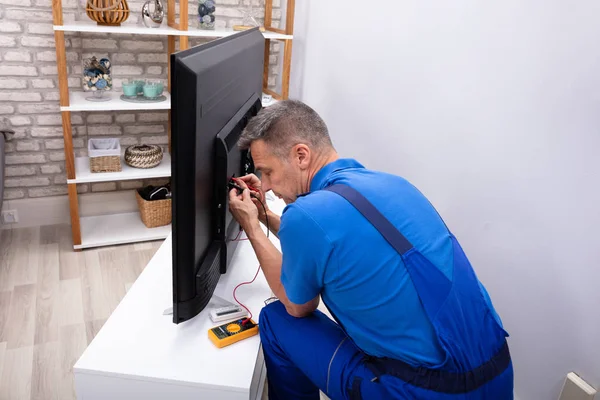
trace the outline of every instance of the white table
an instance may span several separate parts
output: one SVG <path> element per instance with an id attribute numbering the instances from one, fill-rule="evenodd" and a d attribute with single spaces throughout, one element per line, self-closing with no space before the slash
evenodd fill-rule
<path id="1" fill-rule="evenodd" d="M 208 338 L 207 331 L 215 325 L 209 318 L 208 311 L 215 304 L 211 302 L 197 317 L 178 325 L 172 323 L 172 315 L 163 315 L 163 311 L 172 306 L 171 235 L 165 241 L 97 335 L 74 366 L 75 383 L 78 400 L 101 399 L 224 399 L 261 399 L 266 373 L 258 335 L 221 349 L 216 348 Z M 233 303 L 232 290 L 238 284 L 252 279 L 258 267 L 258 261 L 248 240 L 239 243 L 226 275 L 222 275 L 214 294 Z M 265 300 L 271 296 L 271 292 L 261 271 L 254 283 L 240 287 L 235 294 L 251 311 L 256 322 Z M 282 203 L 274 204 L 270 203 L 271 209 L 276 212 L 283 209 Z M 277 239 L 272 235 L 274 243 L 279 246 Z"/>

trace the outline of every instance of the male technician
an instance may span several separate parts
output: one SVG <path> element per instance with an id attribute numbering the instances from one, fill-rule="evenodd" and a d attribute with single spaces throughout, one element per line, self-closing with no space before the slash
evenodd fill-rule
<path id="1" fill-rule="evenodd" d="M 400 177 L 366 169 L 354 159 L 340 159 L 333 147 L 325 123 L 313 109 L 298 101 L 282 101 L 263 110 L 249 122 L 240 140 L 241 148 L 249 148 L 261 180 L 252 174 L 241 179 L 258 192 L 264 202 L 264 192 L 271 190 L 288 204 L 280 218 L 267 209 L 266 213 L 246 188 L 240 196 L 235 190 L 230 192 L 230 209 L 249 237 L 271 289 L 279 300 L 266 306 L 260 314 L 259 327 L 266 363 L 270 399 L 319 399 L 319 388 L 333 399 L 513 399 L 513 370 L 503 328 L 486 291 L 477 279 L 461 247 L 430 203 L 416 188 Z M 280 238 L 282 254 L 275 248 L 260 227 L 268 220 L 269 229 Z M 338 324 L 316 310 L 321 297 Z"/>

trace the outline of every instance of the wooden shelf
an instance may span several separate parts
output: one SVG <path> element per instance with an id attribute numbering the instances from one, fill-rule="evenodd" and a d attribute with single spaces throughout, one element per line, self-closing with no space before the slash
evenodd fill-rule
<path id="1" fill-rule="evenodd" d="M 121 26 L 101 26 L 96 24 L 91 21 L 76 21 L 61 25 L 53 25 L 54 31 L 77 32 L 107 33 L 170 36 L 181 36 L 196 37 L 215 38 L 233 35 L 238 32 L 230 28 L 226 28 L 211 30 L 202 30 L 197 28 L 191 27 L 186 31 L 173 28 L 164 23 L 159 28 L 148 28 L 141 25 L 125 24 Z M 293 39 L 293 35 L 288 35 L 267 31 L 262 33 L 265 39 L 282 40 Z"/>
<path id="2" fill-rule="evenodd" d="M 165 239 L 171 232 L 171 224 L 165 226 L 154 228 L 148 228 L 144 225 L 138 212 L 126 213 L 97 216 L 81 217 L 80 219 L 82 243 L 73 247 L 79 249 L 95 247 L 116 245 L 121 244 Z"/>
<path id="3" fill-rule="evenodd" d="M 96 173 L 91 173 L 89 165 L 89 157 L 79 157 L 75 159 L 76 178 L 67 180 L 68 184 L 76 183 L 107 182 L 111 181 L 132 180 L 156 178 L 171 177 L 171 161 L 170 154 L 164 152 L 162 161 L 157 167 L 146 169 L 134 168 L 127 165 L 121 157 L 122 172 Z"/>
<path id="4" fill-rule="evenodd" d="M 60 106 L 61 111 L 107 111 L 130 110 L 169 110 L 171 107 L 171 99 L 170 94 L 166 91 L 163 92 L 167 99 L 165 101 L 153 103 L 136 103 L 124 101 L 120 99 L 122 92 L 110 91 L 104 95 L 111 98 L 109 101 L 99 102 L 86 100 L 86 97 L 92 96 L 91 92 L 76 91 L 78 92 L 70 92 L 69 97 L 70 106 Z"/>

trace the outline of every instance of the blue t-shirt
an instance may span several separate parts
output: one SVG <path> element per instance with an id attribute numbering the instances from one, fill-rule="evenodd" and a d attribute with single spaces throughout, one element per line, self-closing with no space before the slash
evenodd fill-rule
<path id="1" fill-rule="evenodd" d="M 283 257 L 281 280 L 289 300 L 296 304 L 304 304 L 320 294 L 324 302 L 341 323 L 357 346 L 369 355 L 399 359 L 413 365 L 436 367 L 444 361 L 444 354 L 432 325 L 427 317 L 408 273 L 400 256 L 368 221 L 348 202 L 339 195 L 321 189 L 336 183 L 349 184 L 364 196 L 401 231 L 406 238 L 434 265 L 442 271 L 448 279 L 452 279 L 452 250 L 449 232 L 434 208 L 420 192 L 403 178 L 366 169 L 353 159 L 340 159 L 327 165 L 316 174 L 311 183 L 310 192 L 286 207 L 282 215 L 279 234 Z M 493 311 L 486 289 L 480 285 L 484 297 Z"/>

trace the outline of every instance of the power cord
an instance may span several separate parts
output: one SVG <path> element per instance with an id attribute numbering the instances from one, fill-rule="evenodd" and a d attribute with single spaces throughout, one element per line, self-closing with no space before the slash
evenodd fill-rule
<path id="1" fill-rule="evenodd" d="M 234 288 L 233 293 L 234 300 L 249 313 L 249 317 L 242 321 L 242 325 L 244 325 L 251 320 L 253 315 L 249 308 L 248 308 L 237 299 L 236 295 L 236 291 L 240 286 L 252 284 L 256 279 L 260 271 L 261 267 L 259 265 L 254 278 L 250 281 L 244 282 L 239 284 Z M 262 200 L 257 196 L 253 198 L 258 200 L 262 207 L 265 214 L 265 218 L 267 231 L 267 238 L 269 238 L 270 231 L 268 214 L 267 213 L 266 207 Z M 237 241 L 248 240 L 248 238 L 239 239 L 242 231 L 241 229 L 237 236 L 231 241 Z M 250 188 L 254 190 L 256 189 Z"/>
<path id="2" fill-rule="evenodd" d="M 250 316 L 243 321 L 241 325 L 244 325 L 249 321 L 251 320 L 253 315 L 249 308 L 248 308 L 237 299 L 236 294 L 236 290 L 241 286 L 250 284 L 254 282 L 257 277 L 260 270 L 260 265 L 259 265 L 255 275 L 254 278 L 250 281 L 244 282 L 239 284 L 234 288 L 233 293 L 234 300 L 249 313 Z"/>

